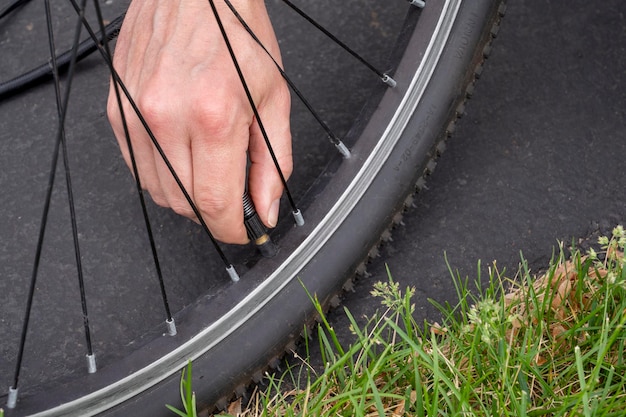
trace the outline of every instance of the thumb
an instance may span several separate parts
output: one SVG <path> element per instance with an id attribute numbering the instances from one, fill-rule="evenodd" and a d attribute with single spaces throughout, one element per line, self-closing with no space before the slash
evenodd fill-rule
<path id="1" fill-rule="evenodd" d="M 255 121 L 251 127 L 249 149 L 250 162 L 248 184 L 250 195 L 261 220 L 266 226 L 273 228 L 277 224 L 280 199 L 284 188 L 279 172 L 279 168 L 285 180 L 289 178 L 293 169 L 291 139 L 291 135 L 289 127 L 289 113 L 283 114 L 278 114 L 274 117 L 266 112 L 267 116 L 259 115 L 266 130 L 268 140 L 271 146 L 271 152 L 262 134 L 259 124 Z M 277 168 L 271 153 L 272 151 L 278 164 Z"/>

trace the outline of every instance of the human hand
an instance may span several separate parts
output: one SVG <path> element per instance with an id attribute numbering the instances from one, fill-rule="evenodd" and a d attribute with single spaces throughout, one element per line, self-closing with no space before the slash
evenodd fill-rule
<path id="1" fill-rule="evenodd" d="M 270 228 L 276 225 L 279 202 L 283 187 L 219 29 L 208 0 L 136 0 L 131 3 L 118 39 L 114 56 L 114 66 L 147 122 L 164 152 L 216 239 L 229 243 L 244 243 L 248 241 L 243 221 L 242 197 L 246 180 L 246 167 L 249 156 L 248 190 L 262 221 Z M 283 173 L 287 179 L 292 171 L 291 138 L 289 123 L 290 99 L 288 88 L 272 61 L 245 30 L 221 0 L 215 3 Z M 171 208 L 181 215 L 198 220 L 126 99 L 123 108 L 127 121 L 142 187 L 147 190 L 158 205 Z M 275 59 L 280 63 L 280 51 L 263 0 L 230 0 Z M 109 119 L 127 165 L 131 167 L 130 156 L 112 83 L 107 107 Z"/>

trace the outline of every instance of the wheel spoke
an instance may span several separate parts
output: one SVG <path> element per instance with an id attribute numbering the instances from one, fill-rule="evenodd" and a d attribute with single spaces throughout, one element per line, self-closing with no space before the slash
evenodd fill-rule
<path id="1" fill-rule="evenodd" d="M 165 321 L 168 335 L 175 336 L 177 333 L 175 321 L 172 315 L 168 299 L 161 267 L 154 237 L 139 173 L 137 166 L 134 150 L 131 139 L 124 109 L 123 109 L 119 85 L 117 80 L 113 80 L 113 86 L 118 107 L 121 117 L 126 142 L 129 152 L 130 159 L 138 197 L 140 204 L 153 260 L 166 316 Z M 112 55 L 109 47 L 108 38 L 104 26 L 104 21 L 98 0 L 94 0 L 94 4 L 102 36 L 100 42 L 108 59 L 111 60 Z M 93 42 L 97 41 L 93 38 Z"/>
<path id="2" fill-rule="evenodd" d="M 78 42 L 81 30 L 81 19 L 79 18 L 76 25 L 74 47 L 72 50 L 72 57 L 70 61 L 68 82 L 60 111 L 58 124 L 47 188 L 42 217 L 42 219 L 39 230 L 39 235 L 32 272 L 26 306 L 26 310 L 24 318 L 12 386 L 10 388 L 9 395 L 8 408 L 15 408 L 16 404 L 19 386 L 19 381 L 23 358 L 30 320 L 34 295 L 40 263 L 52 194 L 54 186 L 58 158 L 64 131 L 63 126 L 66 115 L 67 105 L 71 88 L 71 81 L 75 66 Z M 83 0 L 82 7 L 78 10 L 84 10 L 86 0 Z"/>
<path id="3" fill-rule="evenodd" d="M 392 77 L 378 69 L 350 47 L 308 15 L 289 0 L 282 0 L 287 6 L 293 10 L 338 45 L 364 65 L 374 73 L 386 84 L 391 87 L 396 87 L 396 82 Z"/>
<path id="4" fill-rule="evenodd" d="M 305 106 L 309 112 L 315 119 L 325 132 L 331 143 L 335 146 L 342 156 L 346 159 L 350 157 L 350 151 L 347 147 L 330 128 L 296 86 L 290 77 L 286 73 L 281 66 L 275 59 L 248 25 L 229 0 L 223 0 L 234 15 L 253 39 L 263 50 L 273 62 L 280 73 L 291 89 Z"/>
<path id="5" fill-rule="evenodd" d="M 59 131 L 61 146 L 61 150 L 65 175 L 73 241 L 81 303 L 87 352 L 87 367 L 89 373 L 95 373 L 97 369 L 94 351 L 93 350 L 85 290 L 82 260 L 79 240 L 75 206 L 66 139 L 64 122 L 66 113 L 65 108 L 68 104 L 69 100 L 69 91 L 71 84 L 71 77 L 67 84 L 67 93 L 65 105 L 61 102 L 61 96 L 60 79 L 56 59 L 54 35 L 52 27 L 52 19 L 49 0 L 45 0 L 46 19 L 48 31 L 48 36 L 53 75 L 56 103 L 59 122 Z M 80 32 L 76 36 L 77 40 L 81 33 Z M 76 30 L 80 31 L 80 27 Z"/>

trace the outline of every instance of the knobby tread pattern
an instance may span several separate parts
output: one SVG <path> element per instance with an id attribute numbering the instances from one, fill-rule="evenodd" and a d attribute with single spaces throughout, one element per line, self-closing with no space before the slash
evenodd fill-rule
<path id="1" fill-rule="evenodd" d="M 380 246 L 391 239 L 394 231 L 398 225 L 404 225 L 402 220 L 405 213 L 409 210 L 414 207 L 414 200 L 421 190 L 427 189 L 426 183 L 429 176 L 433 174 L 437 165 L 438 158 L 445 152 L 447 140 L 452 137 L 456 130 L 457 120 L 463 117 L 466 111 L 466 104 L 472 97 L 475 91 L 476 83 L 479 79 L 484 67 L 484 63 L 489 57 L 492 51 L 492 44 L 500 29 L 501 22 L 506 12 L 506 3 L 503 1 L 498 8 L 498 14 L 489 32 L 489 36 L 482 51 L 482 60 L 478 62 L 474 70 L 473 75 L 465 89 L 465 95 L 460 97 L 459 101 L 456 105 L 456 109 L 452 118 L 438 139 L 435 145 L 435 152 L 431 153 L 431 158 L 427 163 L 426 167 L 422 174 L 417 180 L 413 189 L 405 199 L 402 207 L 393 217 L 392 221 L 387 227 L 376 244 L 369 252 L 375 251 L 376 255 Z M 354 280 L 361 276 L 369 276 L 367 269 L 367 264 L 371 262 L 374 257 L 369 255 L 359 266 L 355 272 L 355 275 L 349 279 L 344 287 L 346 286 L 354 291 Z"/>

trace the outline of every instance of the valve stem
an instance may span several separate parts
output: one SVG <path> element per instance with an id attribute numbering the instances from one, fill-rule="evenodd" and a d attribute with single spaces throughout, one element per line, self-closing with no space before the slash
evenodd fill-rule
<path id="1" fill-rule="evenodd" d="M 265 258 L 270 258 L 276 255 L 277 251 L 276 245 L 272 241 L 268 234 L 266 227 L 261 221 L 256 211 L 253 203 L 247 191 L 245 191 L 243 195 L 244 223 L 248 236 Z"/>

